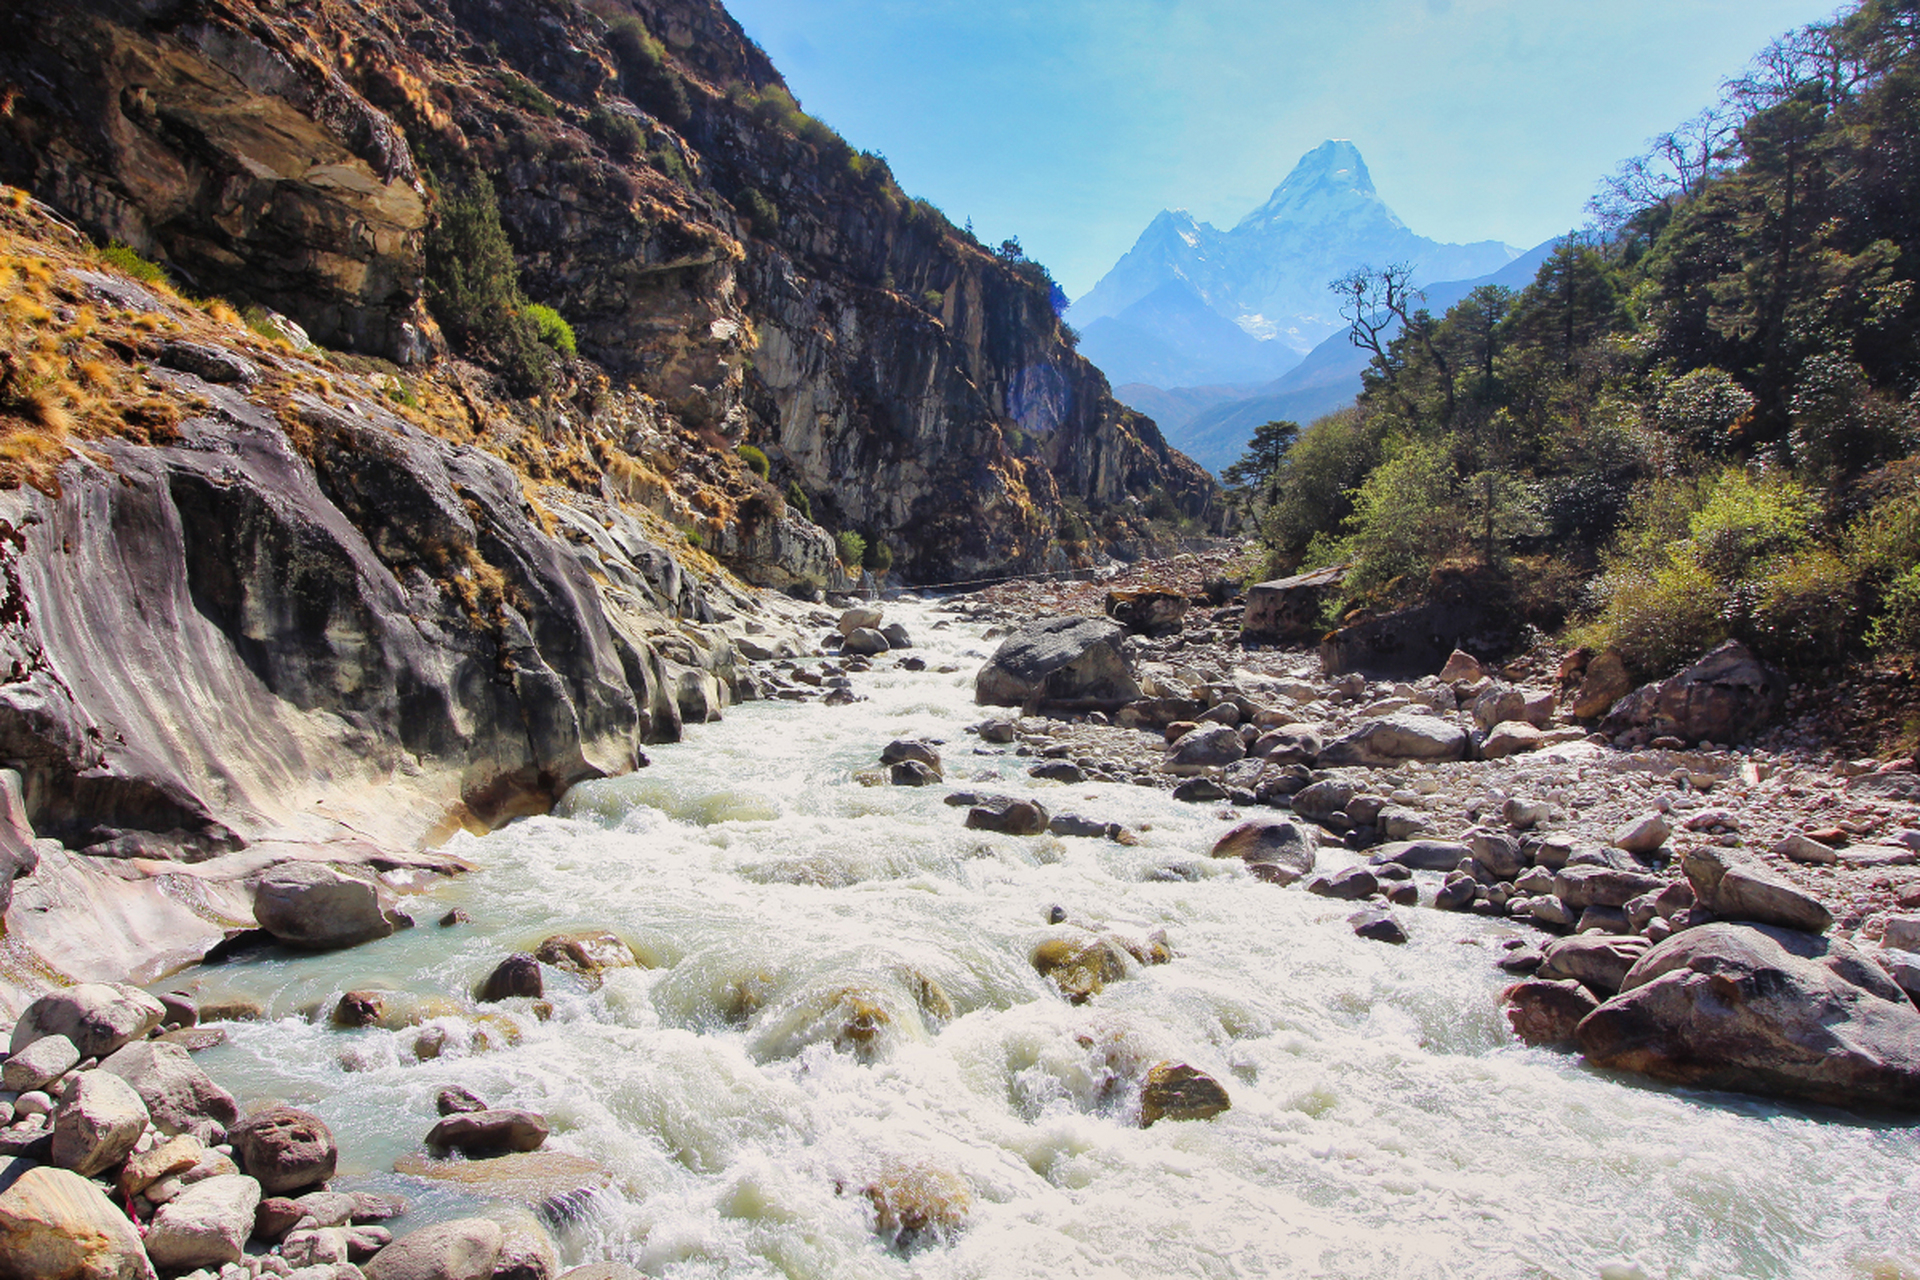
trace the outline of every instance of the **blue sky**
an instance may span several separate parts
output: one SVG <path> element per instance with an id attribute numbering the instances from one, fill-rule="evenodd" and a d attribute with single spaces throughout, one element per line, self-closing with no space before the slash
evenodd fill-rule
<path id="1" fill-rule="evenodd" d="M 905 190 L 935 203 L 991 243 L 1015 234 L 1076 298 L 1092 286 L 1161 208 L 1181 207 L 1225 227 L 1261 202 L 1301 154 L 1329 136 L 1355 140 L 1384 198 L 1416 232 L 1444 240 L 1502 239 L 1524 249 L 1578 224 L 1600 178 L 1652 136 L 1692 115 L 1773 36 L 1832 13 L 1835 4 L 1797 0 L 811 0 L 724 0 L 731 12 L 771 55 L 801 102 L 858 147 L 884 153 Z"/>

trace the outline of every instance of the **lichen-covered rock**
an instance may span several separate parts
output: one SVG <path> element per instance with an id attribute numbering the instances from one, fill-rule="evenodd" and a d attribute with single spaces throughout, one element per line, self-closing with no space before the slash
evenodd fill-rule
<path id="1" fill-rule="evenodd" d="M 1026 626 L 1004 641 L 975 677 L 975 700 L 980 704 L 1022 706 L 1030 704 L 1069 708 L 1116 708 L 1141 697 L 1124 628 L 1108 618 L 1077 616 L 1047 620 Z"/>

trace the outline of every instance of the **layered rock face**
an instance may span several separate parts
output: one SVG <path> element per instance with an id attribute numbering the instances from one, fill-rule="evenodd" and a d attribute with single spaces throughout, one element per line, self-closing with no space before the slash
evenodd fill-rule
<path id="1" fill-rule="evenodd" d="M 1216 490 L 1201 470 L 1168 448 L 1151 422 L 1114 402 L 1101 375 L 1073 352 L 1038 269 L 998 259 L 927 206 L 904 198 L 878 158 L 859 156 L 817 124 L 780 110 L 780 77 L 714 0 L 639 0 L 587 8 L 525 0 L 441 0 L 373 6 L 326 0 L 292 9 L 244 0 L 209 6 L 81 0 L 0 16 L 0 82 L 15 87 L 0 121 L 0 175 L 37 192 L 93 233 L 170 262 L 195 286 L 283 310 L 322 340 L 406 363 L 428 358 L 440 339 L 423 306 L 424 247 L 433 209 L 423 172 L 457 185 L 474 172 L 490 176 L 530 294 L 573 322 L 583 351 L 721 445 L 751 439 L 773 457 L 775 488 L 804 490 L 823 522 L 888 540 L 902 576 L 930 582 L 995 570 L 1060 567 L 1067 499 L 1089 512 L 1092 539 L 1140 540 L 1142 503 L 1203 524 L 1219 519 Z M 611 27 L 636 15 L 664 42 L 664 60 L 647 80 Z M 743 541 L 779 541 L 779 511 Z M 758 567 L 765 546 L 738 545 L 740 563 Z"/>

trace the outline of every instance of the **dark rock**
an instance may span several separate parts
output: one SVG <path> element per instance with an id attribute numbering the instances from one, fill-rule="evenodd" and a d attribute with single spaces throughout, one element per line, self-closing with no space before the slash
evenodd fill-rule
<path id="1" fill-rule="evenodd" d="M 889 652 L 890 646 L 883 632 L 870 628 L 860 628 L 846 635 L 842 643 L 842 652 L 846 654 L 873 656 Z"/>
<path id="2" fill-rule="evenodd" d="M 1545 947 L 1543 961 L 1536 974 L 1542 979 L 1573 979 L 1604 995 L 1610 995 L 1620 990 L 1628 972 L 1647 951 L 1647 940 L 1637 937 L 1615 937 L 1585 933 L 1570 937 L 1557 939 Z"/>
<path id="3" fill-rule="evenodd" d="M 1123 626 L 1129 633 L 1150 636 L 1162 636 L 1179 630 L 1190 603 L 1185 596 L 1175 592 L 1154 588 L 1141 589 L 1106 593 L 1104 612 Z"/>
<path id="4" fill-rule="evenodd" d="M 1543 962 L 1544 956 L 1540 949 L 1530 946 L 1521 946 L 1509 951 L 1495 963 L 1504 972 L 1529 975 L 1535 973 Z"/>
<path id="5" fill-rule="evenodd" d="M 1457 842 L 1436 840 L 1397 841 L 1382 846 L 1371 855 L 1369 861 L 1376 865 L 1397 864 L 1411 870 L 1450 871 L 1472 856 L 1468 846 Z"/>
<path id="6" fill-rule="evenodd" d="M 935 744 L 921 740 L 900 739 L 889 743 L 881 752 L 880 763 L 888 766 L 907 761 L 914 761 L 926 766 L 937 776 L 943 776 L 941 755 Z"/>
<path id="7" fill-rule="evenodd" d="M 1257 820 L 1239 824 L 1223 835 L 1209 853 L 1214 858 L 1238 857 L 1255 877 L 1270 883 L 1289 884 L 1313 872 L 1319 841 L 1310 828 L 1291 822 L 1275 820 Z"/>
<path id="8" fill-rule="evenodd" d="M 470 1157 L 513 1151 L 522 1152 L 537 1150 L 550 1134 L 546 1120 L 535 1112 L 519 1109 L 493 1109 L 481 1111 L 461 1111 L 446 1115 L 427 1133 L 426 1144 L 435 1151 L 456 1150 Z"/>
<path id="9" fill-rule="evenodd" d="M 1374 909 L 1358 911 L 1348 918 L 1355 935 L 1365 939 L 1395 944 L 1402 944 L 1409 940 L 1397 917 L 1390 911 Z"/>
<path id="10" fill-rule="evenodd" d="M 1862 952 L 1840 940 L 1763 925 L 1713 923 L 1679 932 L 1646 952 L 1627 974 L 1619 994 L 1581 1021 L 1576 1041 L 1595 1065 L 1642 1072 L 1664 1080 L 1867 1109 L 1920 1111 L 1920 1013 L 1884 971 Z"/>
<path id="11" fill-rule="evenodd" d="M 1719 847 L 1707 846 L 1689 850 L 1682 858 L 1682 869 L 1694 892 L 1696 903 L 1720 919 L 1747 921 L 1814 933 L 1822 933 L 1833 924 L 1831 912 L 1818 900 L 1796 888 L 1772 871 Z"/>
<path id="12" fill-rule="evenodd" d="M 285 1106 L 272 1106 L 244 1118 L 228 1132 L 234 1153 L 244 1172 L 258 1181 L 266 1195 L 297 1193 L 325 1182 L 335 1171 L 338 1151 L 329 1128 L 316 1116 Z"/>
<path id="13" fill-rule="evenodd" d="M 1050 833 L 1059 836 L 1092 837 L 1105 837 L 1110 838 L 1119 832 L 1119 824 L 1101 822 L 1071 814 L 1061 814 L 1051 817 L 1048 827 Z"/>
<path id="14" fill-rule="evenodd" d="M 1296 643 L 1314 641 L 1325 631 L 1320 621 L 1328 595 L 1344 581 L 1345 566 L 1336 566 L 1254 585 L 1248 588 L 1241 628 L 1241 640 L 1262 643 Z"/>
<path id="15" fill-rule="evenodd" d="M 1600 731 L 1615 736 L 1640 728 L 1653 736 L 1671 736 L 1686 742 L 1710 741 L 1723 744 L 1742 742 L 1777 718 L 1785 704 L 1786 682 L 1781 674 L 1759 662 L 1742 643 L 1730 639 L 1682 672 L 1663 682 L 1646 685 L 1619 701 L 1600 724 Z"/>
<path id="16" fill-rule="evenodd" d="M 1320 896 L 1342 900 L 1355 901 L 1367 899 L 1380 890 L 1379 880 L 1364 867 L 1347 867 L 1326 875 L 1316 876 L 1305 884 L 1307 892 Z"/>
<path id="17" fill-rule="evenodd" d="M 1419 888 L 1410 881 L 1387 882 L 1383 891 L 1389 903 L 1396 906 L 1417 906 L 1419 901 Z"/>
<path id="18" fill-rule="evenodd" d="M 1603 866 L 1569 865 L 1554 875 L 1554 892 L 1569 909 L 1576 912 L 1592 906 L 1621 907 L 1635 897 L 1662 889 L 1667 882 L 1658 877 Z"/>
<path id="19" fill-rule="evenodd" d="M 1176 786 L 1171 793 L 1173 799 L 1185 802 L 1199 803 L 1220 801 L 1228 798 L 1229 794 L 1228 790 L 1210 778 L 1196 777 L 1187 779 Z"/>
<path id="20" fill-rule="evenodd" d="M 918 760 L 903 760 L 890 765 L 888 777 L 891 784 L 897 786 L 916 786 L 936 785 L 943 781 L 942 775 L 933 768 Z"/>
<path id="21" fill-rule="evenodd" d="M 1444 882 L 1435 893 L 1434 908 L 1441 910 L 1467 910 L 1475 903 L 1476 887 L 1470 876 Z"/>
<path id="22" fill-rule="evenodd" d="M 910 635 L 902 624 L 895 622 L 881 628 L 881 634 L 888 644 L 890 650 L 902 650 L 914 647 Z"/>
<path id="23" fill-rule="evenodd" d="M 1233 727 L 1215 724 L 1199 726 L 1184 734 L 1168 746 L 1164 766 L 1166 772 L 1178 775 L 1197 775 L 1207 770 L 1232 764 L 1245 757 L 1245 742 Z"/>
<path id="24" fill-rule="evenodd" d="M 379 1025 L 388 1014 L 388 993 L 377 991 L 349 991 L 344 993 L 335 1006 L 330 1019 L 334 1026 L 349 1029 Z"/>
<path id="25" fill-rule="evenodd" d="M 1059 618 L 1029 625 L 1007 638 L 975 678 L 976 701 L 985 704 L 1022 706 L 1030 704 L 1069 709 L 1115 709 L 1142 696 L 1132 671 L 1131 654 L 1123 627 L 1109 619 L 1082 616 Z"/>
<path id="26" fill-rule="evenodd" d="M 1146 1128 L 1161 1120 L 1203 1120 L 1230 1109 L 1230 1099 L 1223 1087 L 1210 1076 L 1186 1064 L 1164 1061 L 1150 1067 L 1141 1098 L 1141 1127 Z"/>
<path id="27" fill-rule="evenodd" d="M 538 998 L 544 994 L 544 983 L 538 962 L 531 954 L 515 953 L 502 960 L 479 987 L 477 998 L 485 1002 L 494 1002 L 517 997 Z"/>
<path id="28" fill-rule="evenodd" d="M 1057 760 L 1043 763 L 1028 769 L 1028 775 L 1037 779 L 1069 783 L 1077 783 L 1085 780 L 1085 772 L 1080 766 L 1070 761 Z"/>
<path id="29" fill-rule="evenodd" d="M 460 1113 L 471 1113 L 489 1110 L 488 1105 L 477 1095 L 463 1088 L 451 1086 L 440 1090 L 436 1097 L 436 1107 L 439 1115 L 443 1117 Z"/>
<path id="30" fill-rule="evenodd" d="M 1371 719 L 1343 737 L 1325 745 L 1318 758 L 1323 766 L 1351 765 L 1381 767 L 1408 761 L 1457 761 L 1466 758 L 1469 740 L 1466 730 L 1437 716 L 1400 712 Z"/>
<path id="31" fill-rule="evenodd" d="M 1529 1046 L 1555 1048 L 1572 1047 L 1580 1021 L 1599 1007 L 1599 1002 L 1579 982 L 1570 980 L 1553 981 L 1535 979 L 1514 984 L 1503 993 L 1503 1001 L 1510 1026 L 1521 1041 Z"/>
<path id="32" fill-rule="evenodd" d="M 173 339 L 163 344 L 159 354 L 160 363 L 168 367 L 190 373 L 211 384 L 251 384 L 259 379 L 260 371 L 252 362 L 232 351 L 208 344 Z"/>
<path id="33" fill-rule="evenodd" d="M 993 831 L 1014 835 L 1037 835 L 1046 832 L 1050 818 L 1047 810 L 1037 802 L 998 796 L 983 796 L 969 811 L 964 825 L 970 829 Z"/>
<path id="34" fill-rule="evenodd" d="M 452 908 L 439 918 L 438 925 L 443 928 L 452 927 L 459 924 L 470 923 L 471 918 L 465 910 L 460 908 Z"/>

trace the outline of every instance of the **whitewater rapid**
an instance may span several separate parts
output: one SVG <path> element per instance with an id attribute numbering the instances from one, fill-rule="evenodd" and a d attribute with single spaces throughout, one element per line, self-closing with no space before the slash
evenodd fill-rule
<path id="1" fill-rule="evenodd" d="M 993 644 L 924 605 L 890 605 L 934 670 L 855 675 L 856 705 L 751 703 L 650 752 L 651 768 L 575 789 L 555 813 L 447 846 L 479 869 L 406 902 L 421 926 L 343 953 L 277 954 L 187 972 L 155 987 L 260 1000 L 270 1011 L 198 1060 L 244 1102 L 276 1098 L 315 1110 L 337 1134 L 341 1187 L 402 1192 L 415 1206 L 398 1230 L 484 1209 L 467 1192 L 394 1174 L 434 1121 L 434 1094 L 450 1084 L 548 1116 L 554 1148 L 604 1165 L 614 1184 L 554 1231 L 565 1264 L 614 1257 L 660 1277 L 1686 1277 L 1907 1277 L 1920 1265 L 1920 1149 L 1910 1126 L 1636 1083 L 1512 1041 L 1498 1012 L 1497 945 L 1514 927 L 1470 916 L 1403 909 L 1411 941 L 1401 948 L 1355 938 L 1348 905 L 1265 884 L 1205 854 L 1236 815 L 1131 785 L 1037 783 L 1014 754 L 978 754 L 971 677 Z M 1035 796 L 1050 809 L 1128 825 L 1139 843 L 968 832 L 941 788 L 862 785 L 885 743 L 905 736 L 941 739 L 949 786 Z M 578 927 L 617 931 L 651 967 L 615 971 L 599 989 L 550 971 L 548 1021 L 522 1003 L 474 1007 L 470 990 L 505 955 Z M 1177 958 L 1133 971 L 1082 1007 L 1069 1005 L 1028 963 L 1055 907 L 1075 922 L 1139 938 L 1164 928 Z M 905 1168 L 966 1189 L 965 1226 L 901 1249 L 877 1234 L 865 1185 Z M 408 1050 L 418 1032 L 329 1028 L 323 1012 L 353 987 L 451 998 L 443 1056 L 418 1063 Z M 1226 1085 L 1233 1108 L 1210 1120 L 1137 1127 L 1138 1076 L 1164 1058 L 1191 1063 Z M 503 1015 L 519 1043 L 473 1052 L 477 1011 Z M 844 1034 L 854 1008 L 882 1011 L 871 1037 Z M 432 922 L 456 906 L 472 921 L 446 930 Z"/>

